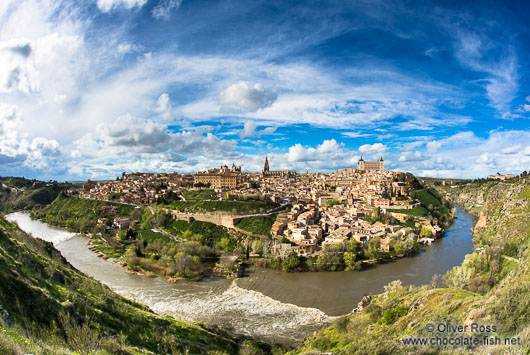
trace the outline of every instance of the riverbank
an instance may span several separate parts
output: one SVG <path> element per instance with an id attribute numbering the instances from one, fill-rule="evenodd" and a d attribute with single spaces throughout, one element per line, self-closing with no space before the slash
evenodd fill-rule
<path id="1" fill-rule="evenodd" d="M 233 324 L 234 328 L 243 334 L 264 336 L 270 334 L 281 337 L 288 333 L 288 338 L 301 340 L 323 325 L 320 315 L 313 319 L 306 316 L 306 309 L 317 310 L 328 316 L 339 316 L 349 313 L 366 293 L 380 293 L 386 284 L 395 279 L 401 279 L 406 284 L 417 285 L 430 282 L 434 274 L 442 274 L 462 262 L 465 254 L 472 252 L 470 231 L 472 219 L 459 209 L 459 219 L 448 229 L 446 237 L 431 245 L 421 249 L 417 256 L 398 260 L 359 272 L 330 272 L 288 273 L 271 270 L 251 268 L 245 276 L 237 280 L 237 288 L 229 290 L 232 280 L 218 279 L 206 279 L 199 283 L 186 280 L 171 284 L 160 278 L 149 278 L 128 274 L 119 265 L 103 260 L 87 249 L 87 239 L 71 235 L 68 241 L 59 245 L 61 252 L 74 266 L 110 286 L 119 293 L 147 304 L 153 309 L 185 319 Z M 32 234 L 37 236 L 43 233 L 47 235 L 62 231 L 31 220 L 27 214 L 19 214 L 17 219 L 22 228 L 32 228 Z M 284 316 L 279 314 L 286 311 L 294 319 L 283 326 L 280 321 Z M 241 297 L 245 299 L 247 309 L 237 302 Z M 197 296 L 197 300 L 186 297 L 189 292 Z M 226 302 L 220 310 L 216 301 Z M 244 324 L 250 320 L 253 325 L 248 327 Z M 230 312 L 237 318 L 231 319 Z"/>
<path id="2" fill-rule="evenodd" d="M 445 188 L 454 196 L 455 201 L 464 201 L 468 210 L 478 214 L 478 221 L 473 227 L 473 243 L 477 249 L 465 257 L 461 265 L 454 267 L 441 278 L 419 287 L 406 287 L 405 283 L 397 281 L 388 284 L 382 293 L 375 295 L 353 314 L 335 321 L 333 326 L 319 332 L 304 343 L 294 354 L 306 354 L 330 352 L 336 354 L 365 353 L 393 353 L 397 354 L 422 353 L 459 353 L 468 351 L 479 354 L 497 354 L 527 352 L 530 339 L 530 284 L 529 279 L 530 259 L 528 214 L 530 210 L 530 182 L 526 178 L 508 183 L 489 181 L 478 181 L 462 186 Z M 436 328 L 438 324 L 449 324 L 467 327 L 468 331 L 428 333 L 430 325 Z M 444 346 L 461 335 L 468 340 L 469 345 Z M 491 331 L 471 332 L 469 327 L 473 324 L 479 327 L 489 324 Z M 433 337 L 437 337 L 441 341 L 428 343 Z M 459 217 L 454 224 L 459 224 Z M 427 343 L 420 343 L 427 338 Z"/>
<path id="3" fill-rule="evenodd" d="M 84 239 L 64 231 L 45 229 L 34 238 L 0 216 L 0 296 L 0 353 L 5 354 L 37 353 L 54 354 L 88 353 L 123 354 L 183 353 L 202 354 L 213 352 L 220 354 L 233 354 L 244 349 L 270 351 L 272 347 L 245 339 L 231 337 L 202 323 L 192 323 L 158 315 L 145 306 L 118 295 L 102 284 L 88 277 L 70 264 L 54 246 L 66 243 L 75 238 Z M 12 213 L 9 219 L 17 218 Z M 47 239 L 50 243 L 39 239 Z"/>

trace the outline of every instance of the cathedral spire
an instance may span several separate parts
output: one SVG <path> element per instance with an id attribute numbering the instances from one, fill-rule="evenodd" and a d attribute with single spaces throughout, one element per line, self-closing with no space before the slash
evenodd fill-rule
<path id="1" fill-rule="evenodd" d="M 265 160 L 263 172 L 265 173 L 269 172 L 269 165 L 268 158 L 267 155 Z"/>

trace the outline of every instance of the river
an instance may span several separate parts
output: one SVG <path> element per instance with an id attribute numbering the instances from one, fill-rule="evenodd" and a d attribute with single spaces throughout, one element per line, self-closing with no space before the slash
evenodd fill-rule
<path id="1" fill-rule="evenodd" d="M 266 340 L 294 344 L 326 325 L 336 317 L 350 312 L 365 294 L 383 292 L 383 287 L 391 281 L 399 279 L 406 285 L 419 285 L 431 282 L 433 274 L 443 274 L 453 267 L 460 264 L 466 255 L 472 252 L 472 216 L 457 206 L 458 218 L 448 230 L 444 238 L 422 249 L 418 255 L 379 265 L 371 269 L 359 272 L 327 272 L 289 273 L 260 269 L 249 269 L 248 276 L 235 280 L 218 279 L 198 282 L 186 281 L 171 283 L 160 277 L 151 278 L 128 273 L 116 263 L 98 257 L 87 248 L 88 238 L 31 219 L 27 213 L 18 212 L 7 215 L 7 219 L 17 222 L 20 228 L 36 237 L 52 242 L 68 261 L 79 270 L 107 285 L 117 293 L 147 305 L 156 312 L 167 314 L 183 319 L 220 325 L 236 333 L 248 335 Z"/>

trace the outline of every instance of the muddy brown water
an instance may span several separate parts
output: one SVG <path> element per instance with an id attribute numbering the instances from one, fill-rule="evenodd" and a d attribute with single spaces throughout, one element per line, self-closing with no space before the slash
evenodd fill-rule
<path id="1" fill-rule="evenodd" d="M 444 238 L 422 249 L 418 255 L 379 265 L 371 269 L 358 272 L 329 272 L 285 273 L 273 270 L 249 269 L 245 277 L 235 280 L 217 279 L 198 282 L 182 281 L 171 283 L 160 277 L 151 278 L 128 273 L 115 262 L 101 259 L 87 248 L 87 238 L 31 219 L 27 213 L 19 212 L 9 214 L 7 218 L 18 223 L 20 228 L 36 237 L 52 242 L 68 261 L 79 270 L 107 285 L 119 294 L 145 304 L 157 312 L 174 316 L 181 319 L 205 322 L 212 325 L 217 324 L 234 332 L 267 340 L 295 344 L 332 321 L 335 317 L 349 313 L 365 294 L 383 292 L 383 286 L 398 278 L 406 285 L 420 285 L 430 282 L 434 274 L 442 274 L 463 261 L 465 255 L 472 252 L 472 216 L 457 206 L 458 216 L 453 225 L 447 230 Z"/>

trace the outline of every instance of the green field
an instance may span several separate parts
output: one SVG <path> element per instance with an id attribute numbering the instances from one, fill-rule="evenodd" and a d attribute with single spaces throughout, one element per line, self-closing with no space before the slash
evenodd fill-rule
<path id="1" fill-rule="evenodd" d="M 207 200 L 216 199 L 217 196 L 214 190 L 208 189 L 204 190 L 182 190 L 181 193 L 183 197 L 187 200 Z"/>
<path id="2" fill-rule="evenodd" d="M 171 238 L 162 233 L 151 231 L 153 230 L 142 230 L 138 231 L 138 239 L 146 241 L 149 243 L 156 242 L 154 241 L 170 242 Z"/>
<path id="3" fill-rule="evenodd" d="M 420 217 L 426 217 L 430 214 L 429 213 L 424 207 L 420 206 L 419 207 L 415 207 L 411 209 L 388 209 L 389 212 L 401 213 L 413 216 Z"/>
<path id="4" fill-rule="evenodd" d="M 277 207 L 277 205 L 271 202 L 257 201 L 176 201 L 169 204 L 160 205 L 163 207 L 184 212 L 196 213 L 213 212 L 217 211 L 237 213 L 257 213 L 264 212 L 273 208 Z"/>
<path id="5" fill-rule="evenodd" d="M 180 220 L 171 220 L 164 228 L 164 230 L 173 235 L 177 236 L 181 236 L 187 231 L 192 234 L 196 235 L 199 234 L 203 236 L 201 244 L 213 247 L 217 246 L 223 239 L 232 241 L 232 239 L 225 228 L 212 223 L 199 221 L 193 221 L 190 223 Z"/>
<path id="6" fill-rule="evenodd" d="M 276 220 L 278 213 L 276 213 L 266 216 L 257 216 L 247 217 L 240 220 L 235 226 L 246 231 L 259 234 L 263 234 L 265 235 L 270 234 L 271 228 Z"/>

